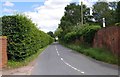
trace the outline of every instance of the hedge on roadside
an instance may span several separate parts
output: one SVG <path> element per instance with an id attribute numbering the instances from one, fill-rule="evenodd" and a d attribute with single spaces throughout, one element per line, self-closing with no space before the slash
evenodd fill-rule
<path id="1" fill-rule="evenodd" d="M 8 59 L 11 60 L 24 60 L 26 57 L 31 56 L 31 55 L 36 53 L 39 49 L 44 47 L 53 42 L 53 38 L 48 35 L 42 31 L 39 30 L 33 22 L 32 24 L 32 21 L 25 16 L 23 15 L 14 15 L 12 16 L 3 16 L 2 19 L 2 34 L 3 36 L 7 36 L 8 42 L 8 51 L 7 49 L 8 55 Z"/>
<path id="2" fill-rule="evenodd" d="M 97 31 L 97 29 L 98 31 L 101 27 L 97 25 L 83 25 L 85 26 L 81 26 L 77 31 L 73 31 L 66 34 L 64 38 L 64 40 L 66 43 L 70 43 L 70 42 L 75 40 L 76 39 L 80 40 L 81 37 L 83 37 L 83 40 L 85 43 L 92 44 L 95 34 Z"/>
<path id="3" fill-rule="evenodd" d="M 91 25 L 89 26 L 85 26 L 83 30 L 82 28 L 82 34 L 84 41 L 85 42 L 89 44 L 92 44 L 93 42 L 94 37 L 96 32 L 100 29 L 102 28 L 98 25 Z"/>
<path id="4" fill-rule="evenodd" d="M 77 33 L 73 31 L 74 32 L 70 32 L 66 34 L 64 38 L 66 40 L 63 40 L 67 43 L 69 43 L 74 40 L 77 39 Z"/>

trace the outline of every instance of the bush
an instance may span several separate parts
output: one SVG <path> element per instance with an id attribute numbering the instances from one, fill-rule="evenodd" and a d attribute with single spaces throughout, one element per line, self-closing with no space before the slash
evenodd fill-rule
<path id="1" fill-rule="evenodd" d="M 84 42 L 90 44 L 92 43 L 96 32 L 97 32 L 97 30 L 101 28 L 100 26 L 96 25 L 86 25 L 79 27 L 79 25 L 77 29 L 75 29 L 75 31 L 67 33 L 64 38 L 65 42 L 68 43 L 75 40 L 76 39 L 80 40 L 81 37 L 83 37 Z M 78 30 L 78 28 L 79 28 L 79 29 Z"/>
<path id="2" fill-rule="evenodd" d="M 52 37 L 51 37 L 45 33 L 39 30 L 33 22 L 32 24 L 32 21 L 25 16 L 21 15 L 15 15 L 11 16 L 3 16 L 2 19 L 2 31 L 3 35 L 2 33 L 3 36 L 7 36 L 8 40 L 8 51 L 7 49 L 8 55 L 8 59 L 15 60 L 23 60 L 27 57 L 31 55 L 36 53 L 39 49 L 44 47 L 49 44 L 52 43 L 53 40 Z"/>
<path id="3" fill-rule="evenodd" d="M 97 25 L 98 26 L 94 25 L 90 25 L 92 26 L 85 26 L 83 30 L 82 29 L 82 34 L 84 41 L 85 42 L 89 44 L 92 44 L 95 34 L 97 31 L 97 30 L 101 28 L 101 27 Z"/>
<path id="4" fill-rule="evenodd" d="M 76 36 L 76 32 L 69 32 L 71 33 L 67 33 L 64 38 L 66 43 L 68 43 L 76 39 L 77 37 Z"/>

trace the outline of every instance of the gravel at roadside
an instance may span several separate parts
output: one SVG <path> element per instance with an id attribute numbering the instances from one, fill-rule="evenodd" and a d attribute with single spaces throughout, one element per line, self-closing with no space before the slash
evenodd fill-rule
<path id="1" fill-rule="evenodd" d="M 33 69 L 36 62 L 36 60 L 33 61 L 29 64 L 26 66 L 25 66 L 18 68 L 13 69 L 3 68 L 2 71 L 2 75 L 30 75 L 32 70 Z"/>

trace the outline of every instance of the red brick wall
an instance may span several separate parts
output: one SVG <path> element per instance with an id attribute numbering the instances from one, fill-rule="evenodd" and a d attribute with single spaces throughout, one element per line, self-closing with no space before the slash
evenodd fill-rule
<path id="1" fill-rule="evenodd" d="M 7 59 L 8 61 L 7 56 L 7 38 L 5 37 L 0 37 L 0 50 L 1 56 L 0 54 L 2 62 L 1 60 L 0 62 L 0 68 L 3 67 L 5 67 L 7 63 Z"/>
<path id="2" fill-rule="evenodd" d="M 105 47 L 109 49 L 115 54 L 117 55 L 118 53 L 120 56 L 120 27 L 118 26 L 110 26 L 112 27 L 108 27 L 100 29 L 96 34 L 94 40 L 93 46 L 96 47 Z"/>

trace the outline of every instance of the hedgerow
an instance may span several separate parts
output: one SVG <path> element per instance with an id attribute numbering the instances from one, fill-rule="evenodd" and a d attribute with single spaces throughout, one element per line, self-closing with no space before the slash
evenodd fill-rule
<path id="1" fill-rule="evenodd" d="M 79 41 L 82 36 L 83 38 L 83 40 L 85 43 L 92 44 L 95 34 L 97 31 L 97 30 L 101 28 L 100 26 L 96 25 L 85 25 L 80 27 L 78 27 L 80 28 L 74 31 L 73 29 L 73 31 L 68 33 L 64 36 L 64 41 L 67 43 L 71 43 L 69 42 L 76 40 L 74 39 L 79 39 Z"/>
<path id="2" fill-rule="evenodd" d="M 83 27 L 84 28 L 80 30 L 81 31 L 80 34 L 81 32 L 84 40 L 84 42 L 85 42 L 89 44 L 92 44 L 93 42 L 93 41 L 95 34 L 101 27 L 97 25 L 91 25 Z M 79 33 L 79 31 L 78 32 Z"/>
<path id="3" fill-rule="evenodd" d="M 11 60 L 24 60 L 26 57 L 31 56 L 31 55 L 36 53 L 39 49 L 44 47 L 53 42 L 53 38 L 48 35 L 42 31 L 39 30 L 34 23 L 32 23 L 31 19 L 30 19 L 23 15 L 15 15 L 11 16 L 3 16 L 2 19 L 2 34 L 3 36 L 7 36 L 8 44 L 8 51 L 7 49 L 8 59 Z"/>
<path id="4" fill-rule="evenodd" d="M 76 32 L 69 32 L 71 33 L 67 33 L 64 38 L 66 43 L 72 42 L 71 41 L 76 39 L 77 37 L 77 36 Z"/>

